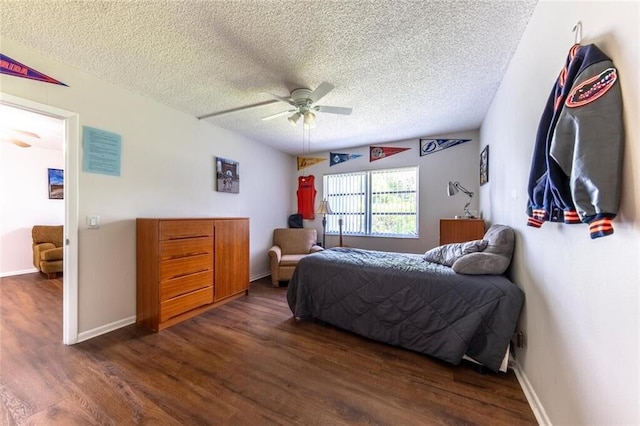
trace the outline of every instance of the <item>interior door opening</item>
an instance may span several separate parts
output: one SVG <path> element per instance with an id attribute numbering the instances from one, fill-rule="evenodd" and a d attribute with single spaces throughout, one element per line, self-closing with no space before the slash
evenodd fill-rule
<path id="1" fill-rule="evenodd" d="M 78 202 L 79 144 L 79 121 L 77 113 L 72 112 L 48 105 L 42 104 L 8 94 L 0 93 L 0 105 L 38 114 L 44 117 L 59 119 L 63 128 L 63 143 L 62 154 L 64 158 L 64 238 L 63 283 L 63 344 L 76 344 L 78 337 L 78 255 Z M 9 142 L 20 147 L 20 142 Z M 7 121 L 6 125 L 11 126 Z"/>

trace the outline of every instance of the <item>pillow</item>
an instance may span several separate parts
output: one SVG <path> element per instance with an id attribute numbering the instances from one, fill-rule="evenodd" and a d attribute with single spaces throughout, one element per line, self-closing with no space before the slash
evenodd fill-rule
<path id="1" fill-rule="evenodd" d="M 476 240 L 462 243 L 455 243 L 447 244 L 433 248 L 424 254 L 424 259 L 427 261 L 441 264 L 450 267 L 460 258 L 469 254 L 483 251 L 487 247 L 488 242 L 484 240 Z"/>
<path id="2" fill-rule="evenodd" d="M 484 240 L 488 243 L 486 249 L 481 253 L 471 253 L 465 256 L 460 257 L 453 263 L 452 268 L 456 273 L 465 274 L 480 274 L 497 275 L 502 274 L 506 271 L 510 264 L 514 248 L 515 237 L 515 233 L 512 228 L 504 225 L 492 225 L 484 236 Z"/>
<path id="3" fill-rule="evenodd" d="M 492 275 L 499 275 L 505 272 L 509 265 L 511 259 L 504 256 L 494 254 L 485 252 L 480 253 L 473 253 L 460 257 L 453 263 L 452 268 L 455 273 L 475 275 L 483 274 Z"/>

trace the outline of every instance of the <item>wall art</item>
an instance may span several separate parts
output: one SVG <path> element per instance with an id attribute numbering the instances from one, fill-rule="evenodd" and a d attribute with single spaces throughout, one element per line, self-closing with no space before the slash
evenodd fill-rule
<path id="1" fill-rule="evenodd" d="M 434 153 L 465 142 L 471 141 L 471 139 L 419 139 L 420 147 L 420 156 L 423 156 Z"/>
<path id="2" fill-rule="evenodd" d="M 480 185 L 486 184 L 489 180 L 489 144 L 481 151 L 480 162 Z"/>
<path id="3" fill-rule="evenodd" d="M 217 191 L 231 193 L 239 193 L 239 163 L 235 161 L 219 157 L 216 158 L 216 169 Z"/>
<path id="4" fill-rule="evenodd" d="M 60 169 L 56 169 L 48 168 L 48 187 L 49 199 L 64 199 L 64 171 Z"/>

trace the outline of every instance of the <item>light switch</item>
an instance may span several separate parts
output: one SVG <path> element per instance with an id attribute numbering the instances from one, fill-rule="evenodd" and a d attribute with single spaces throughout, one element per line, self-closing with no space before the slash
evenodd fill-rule
<path id="1" fill-rule="evenodd" d="M 95 229 L 99 228 L 99 216 L 87 216 L 87 224 L 89 229 Z"/>

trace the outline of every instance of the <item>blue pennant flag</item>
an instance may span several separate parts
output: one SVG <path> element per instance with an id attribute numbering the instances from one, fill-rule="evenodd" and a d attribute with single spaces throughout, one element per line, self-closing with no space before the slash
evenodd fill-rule
<path id="1" fill-rule="evenodd" d="M 463 143 L 470 141 L 472 139 L 420 139 L 420 156 L 428 155 L 441 150 Z"/>
<path id="2" fill-rule="evenodd" d="M 363 156 L 360 154 L 352 154 L 336 153 L 332 153 L 331 151 L 330 156 L 330 166 L 332 166 Z"/>
<path id="3" fill-rule="evenodd" d="M 0 74 L 4 74 L 38 81 L 65 86 L 69 87 L 67 85 L 59 81 L 33 69 L 3 54 L 0 54 Z"/>

